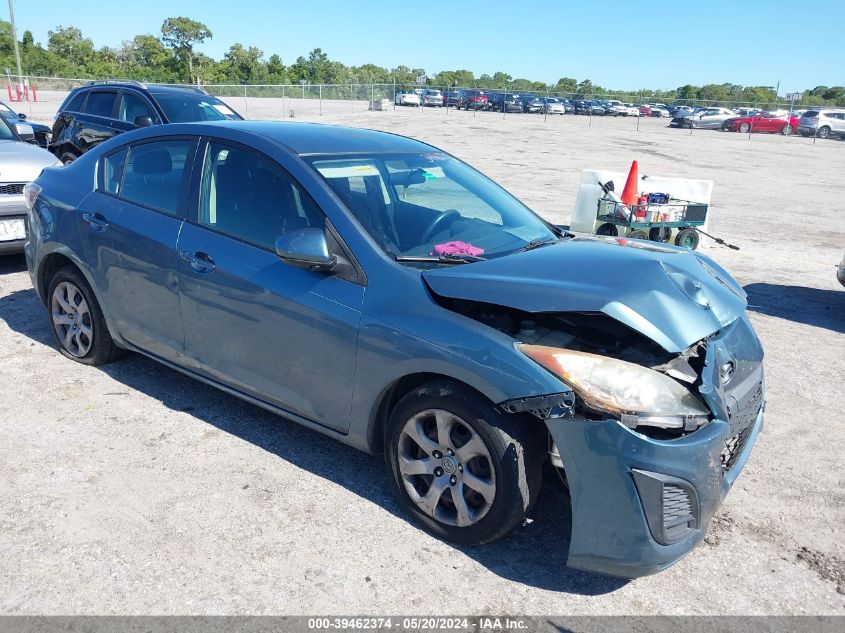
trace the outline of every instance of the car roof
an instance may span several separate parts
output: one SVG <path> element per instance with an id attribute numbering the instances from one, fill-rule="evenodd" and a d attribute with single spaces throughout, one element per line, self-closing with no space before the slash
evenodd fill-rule
<path id="1" fill-rule="evenodd" d="M 262 136 L 285 146 L 299 155 L 359 154 L 378 153 L 409 153 L 430 152 L 436 148 L 417 140 L 395 134 L 374 130 L 316 123 L 280 121 L 215 121 L 211 122 L 177 124 L 179 133 L 196 134 L 214 134 L 215 128 L 222 127 Z M 167 132 L 171 134 L 176 130 L 174 125 L 169 125 Z"/>
<path id="2" fill-rule="evenodd" d="M 119 89 L 133 89 L 148 92 L 152 94 L 196 94 L 211 97 L 199 88 L 188 86 L 182 86 L 159 84 L 144 84 L 129 81 L 125 82 L 117 81 L 96 81 L 82 86 L 77 89 L 88 90 Z"/>

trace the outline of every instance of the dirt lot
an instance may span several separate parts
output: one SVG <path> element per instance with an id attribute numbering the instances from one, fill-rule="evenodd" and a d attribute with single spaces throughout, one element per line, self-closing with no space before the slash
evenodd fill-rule
<path id="1" fill-rule="evenodd" d="M 627 169 L 632 159 L 639 159 L 641 173 L 714 179 L 712 232 L 742 246 L 739 252 L 710 247 L 704 251 L 732 271 L 747 290 L 752 318 L 767 352 L 768 407 L 766 427 L 751 458 L 702 546 L 665 573 L 631 582 L 566 570 L 567 496 L 559 485 L 547 485 L 530 523 L 498 543 L 480 548 L 457 548 L 429 537 L 407 521 L 390 495 L 381 461 L 276 417 L 137 356 L 101 369 L 86 368 L 60 357 L 20 257 L 0 259 L 0 612 L 17 614 L 450 613 L 607 614 L 845 614 L 845 482 L 843 477 L 845 389 L 845 292 L 835 280 L 834 267 L 845 248 L 843 181 L 845 142 L 802 139 L 666 129 L 666 121 L 621 119 L 555 118 L 544 124 L 542 116 L 410 110 L 367 112 L 360 108 L 319 117 L 299 107 L 296 118 L 379 128 L 421 138 L 466 159 L 503 184 L 547 218 L 566 224 L 583 168 Z M 284 116 L 290 105 L 252 100 L 247 107 L 251 118 Z"/>

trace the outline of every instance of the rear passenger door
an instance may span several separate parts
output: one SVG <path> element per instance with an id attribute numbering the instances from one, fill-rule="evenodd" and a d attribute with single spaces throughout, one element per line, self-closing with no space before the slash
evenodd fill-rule
<path id="1" fill-rule="evenodd" d="M 183 364 L 183 338 L 176 274 L 176 243 L 186 210 L 190 176 L 197 142 L 193 137 L 158 137 L 153 141 L 143 141 L 116 149 L 101 159 L 98 188 L 79 204 L 80 222 L 87 247 L 86 257 L 98 288 L 103 289 L 103 308 L 110 320 L 110 325 L 119 336 L 142 351 L 171 362 Z"/>
<path id="2" fill-rule="evenodd" d="M 198 184 L 198 209 L 196 215 L 184 224 L 178 241 L 180 290 L 186 354 L 190 366 L 203 375 L 253 397 L 329 427 L 344 430 L 348 428 L 354 376 L 358 332 L 364 287 L 354 281 L 284 264 L 274 251 L 275 240 L 286 232 L 313 227 L 326 231 L 331 245 L 333 238 L 322 211 L 290 174 L 268 156 L 234 143 L 211 140 L 205 149 Z"/>
<path id="3" fill-rule="evenodd" d="M 77 116 L 74 123 L 73 136 L 79 149 L 84 152 L 116 135 L 120 130 L 116 129 L 114 117 L 117 105 L 118 92 L 114 90 L 90 90 L 83 107 L 83 112 Z"/>

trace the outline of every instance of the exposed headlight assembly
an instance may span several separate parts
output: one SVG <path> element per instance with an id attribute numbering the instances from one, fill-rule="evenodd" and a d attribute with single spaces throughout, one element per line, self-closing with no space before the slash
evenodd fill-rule
<path id="1" fill-rule="evenodd" d="M 645 425 L 666 428 L 681 428 L 692 430 L 709 420 L 709 411 L 701 401 L 675 380 L 657 371 L 631 363 L 607 357 L 566 349 L 535 345 L 517 344 L 518 349 L 570 386 L 588 407 L 611 415 L 620 419 L 629 426 Z"/>

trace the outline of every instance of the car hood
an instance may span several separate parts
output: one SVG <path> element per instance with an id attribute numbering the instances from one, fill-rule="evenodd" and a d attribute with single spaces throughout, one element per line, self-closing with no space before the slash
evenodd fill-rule
<path id="1" fill-rule="evenodd" d="M 46 150 L 32 144 L 19 141 L 3 140 L 0 144 L 0 182 L 27 182 L 35 179 L 45 167 L 57 165 L 57 158 Z"/>
<path id="2" fill-rule="evenodd" d="M 563 242 L 508 256 L 469 264 L 427 270 L 422 273 L 423 279 L 433 293 L 447 298 L 471 300 L 509 307 L 533 313 L 562 312 L 602 312 L 653 340 L 669 352 L 678 353 L 737 319 L 746 309 L 745 292 L 729 274 L 709 258 L 680 248 L 621 238 L 579 236 Z"/>

